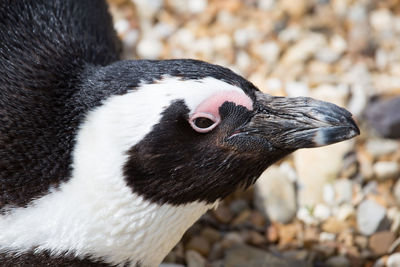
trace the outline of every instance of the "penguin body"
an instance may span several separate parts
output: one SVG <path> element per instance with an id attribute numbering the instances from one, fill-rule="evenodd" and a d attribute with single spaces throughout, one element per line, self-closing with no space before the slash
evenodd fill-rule
<path id="1" fill-rule="evenodd" d="M 332 104 L 307 98 L 282 98 L 262 94 L 254 85 L 226 68 L 194 60 L 138 61 L 119 61 L 119 42 L 115 35 L 105 2 L 97 0 L 15 1 L 0 2 L 0 98 L 0 260 L 6 266 L 157 266 L 190 226 L 204 213 L 237 188 L 250 186 L 268 166 L 299 148 L 321 146 L 351 138 L 360 133 L 349 112 Z"/>

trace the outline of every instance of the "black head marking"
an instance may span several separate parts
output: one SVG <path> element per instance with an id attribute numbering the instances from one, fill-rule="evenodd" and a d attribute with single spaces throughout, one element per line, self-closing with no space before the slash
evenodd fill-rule
<path id="1" fill-rule="evenodd" d="M 231 144 L 226 140 L 229 135 L 233 134 L 234 130 L 247 122 L 253 116 L 252 112 L 241 106 L 237 106 L 233 103 L 227 102 L 220 107 L 221 123 L 209 133 L 198 133 L 191 128 L 188 122 L 188 110 L 183 101 L 176 101 L 163 114 L 162 119 L 142 141 L 128 151 L 129 159 L 125 165 L 124 171 L 127 182 L 134 192 L 152 201 L 161 203 L 180 204 L 196 201 L 204 201 L 211 203 L 223 198 L 241 186 L 249 186 L 262 172 L 266 167 L 279 158 L 272 158 L 261 146 L 258 153 L 250 152 L 244 143 Z M 280 157 L 287 153 L 281 152 Z"/>

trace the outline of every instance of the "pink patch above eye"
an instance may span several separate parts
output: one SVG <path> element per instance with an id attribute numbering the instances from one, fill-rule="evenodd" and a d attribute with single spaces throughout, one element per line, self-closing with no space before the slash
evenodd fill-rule
<path id="1" fill-rule="evenodd" d="M 253 102 L 246 94 L 235 91 L 223 91 L 215 94 L 203 101 L 196 109 L 194 113 L 195 114 L 199 112 L 212 114 L 216 117 L 219 116 L 219 109 L 223 103 L 228 102 L 232 102 L 236 104 L 236 105 L 240 105 L 245 107 L 250 110 L 253 110 Z"/>
<path id="2" fill-rule="evenodd" d="M 208 132 L 215 128 L 220 122 L 219 108 L 226 102 L 232 102 L 236 104 L 236 105 L 240 105 L 245 107 L 249 110 L 253 110 L 253 102 L 246 94 L 235 91 L 225 91 L 216 93 L 209 97 L 201 103 L 196 109 L 189 119 L 189 121 L 194 129 L 195 130 L 203 133 Z M 193 120 L 200 117 L 205 117 L 213 120 L 215 123 L 214 125 L 205 129 L 200 129 L 194 124 Z"/>

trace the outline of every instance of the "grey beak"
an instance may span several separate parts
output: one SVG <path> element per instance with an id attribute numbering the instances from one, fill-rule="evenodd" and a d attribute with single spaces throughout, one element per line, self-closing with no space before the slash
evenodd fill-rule
<path id="1" fill-rule="evenodd" d="M 302 148 L 318 147 L 331 144 L 349 139 L 360 134 L 360 130 L 354 121 L 350 112 L 331 103 L 321 101 L 306 97 L 287 98 L 283 97 L 276 97 L 259 92 L 256 93 L 257 101 L 255 109 L 255 115 L 243 130 L 249 134 L 257 135 L 266 139 L 272 146 L 282 149 L 294 150 Z"/>

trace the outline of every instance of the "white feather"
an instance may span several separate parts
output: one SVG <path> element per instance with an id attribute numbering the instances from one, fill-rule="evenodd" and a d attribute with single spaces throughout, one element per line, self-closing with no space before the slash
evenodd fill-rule
<path id="1" fill-rule="evenodd" d="M 0 250 L 10 250 L 20 253 L 33 249 L 37 251 L 49 250 L 56 255 L 67 253 L 83 258 L 89 255 L 96 258 L 101 258 L 112 264 L 120 264 L 127 261 L 141 261 L 144 266 L 157 266 L 178 241 L 186 230 L 204 213 L 214 205 L 197 202 L 179 206 L 153 204 L 134 193 L 125 183 L 122 169 L 127 159 L 126 152 L 152 130 L 153 125 L 159 122 L 162 112 L 173 100 L 183 99 L 191 112 L 204 100 L 215 93 L 226 90 L 244 92 L 239 88 L 209 77 L 200 81 L 166 78 L 156 83 L 142 85 L 137 89 L 122 95 L 110 97 L 99 107 L 89 112 L 78 133 L 76 146 L 73 153 L 73 169 L 72 176 L 68 181 L 44 196 L 31 202 L 28 208 L 13 208 L 9 214 L 0 216 Z"/>

